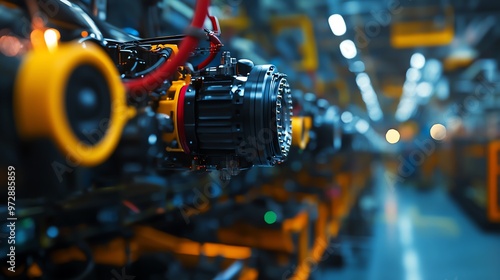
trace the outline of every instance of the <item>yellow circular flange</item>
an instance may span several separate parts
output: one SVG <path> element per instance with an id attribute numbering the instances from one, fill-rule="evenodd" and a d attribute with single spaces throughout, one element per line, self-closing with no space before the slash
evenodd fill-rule
<path id="1" fill-rule="evenodd" d="M 115 149 L 120 139 L 124 126 L 128 120 L 135 115 L 135 109 L 127 107 L 125 90 L 116 67 L 104 51 L 92 43 L 70 43 L 62 44 L 54 51 L 50 52 L 46 50 L 34 50 L 27 54 L 22 63 L 15 82 L 14 91 L 14 105 L 16 125 L 19 135 L 23 138 L 28 139 L 48 137 L 54 141 L 62 154 L 73 161 L 85 166 L 95 166 L 106 160 Z M 101 73 L 107 83 L 111 100 L 110 117 L 108 126 L 101 132 L 104 136 L 96 144 L 80 140 L 73 131 L 66 114 L 65 101 L 65 93 L 68 80 L 75 69 L 82 65 L 87 65 L 91 66 Z"/>
<path id="2" fill-rule="evenodd" d="M 293 116 L 292 119 L 292 145 L 298 147 L 303 150 L 304 149 L 305 149 L 310 140 L 309 136 L 309 132 L 312 126 L 312 121 L 311 117 L 307 116 Z"/>

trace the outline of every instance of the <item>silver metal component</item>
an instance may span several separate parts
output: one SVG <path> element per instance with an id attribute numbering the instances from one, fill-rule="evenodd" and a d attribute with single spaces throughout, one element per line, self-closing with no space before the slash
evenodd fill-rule
<path id="1" fill-rule="evenodd" d="M 273 157 L 276 163 L 282 162 L 288 155 L 290 149 L 291 143 L 291 133 L 292 129 L 291 122 L 292 110 L 292 106 L 283 106 L 282 101 L 286 102 L 286 104 L 291 105 L 292 101 L 290 88 L 287 80 L 285 79 L 286 75 L 279 73 L 273 73 L 273 79 L 279 81 L 276 99 L 276 126 L 280 132 L 277 133 L 278 137 L 278 142 L 280 147 L 281 157 Z M 274 69 L 272 66 L 270 69 Z"/>
<path id="2" fill-rule="evenodd" d="M 230 51 L 226 51 L 222 53 L 221 58 L 221 63 L 217 68 L 217 74 L 221 75 L 230 76 L 231 76 L 235 75 L 236 71 L 236 65 L 237 61 L 236 59 L 231 57 Z"/>

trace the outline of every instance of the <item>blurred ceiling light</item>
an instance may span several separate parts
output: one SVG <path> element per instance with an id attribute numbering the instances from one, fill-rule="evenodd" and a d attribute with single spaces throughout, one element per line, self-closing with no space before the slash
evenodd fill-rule
<path id="1" fill-rule="evenodd" d="M 357 74 L 356 79 L 356 83 L 361 90 L 362 88 L 362 90 L 370 86 L 371 84 L 370 78 L 369 78 L 368 74 L 364 73 L 361 73 Z"/>
<path id="2" fill-rule="evenodd" d="M 374 108 L 374 104 L 373 103 L 377 102 L 376 94 L 375 93 L 371 87 L 370 89 L 364 90 L 362 92 L 362 98 L 365 103 L 367 103 L 367 106 L 373 106 Z"/>
<path id="3" fill-rule="evenodd" d="M 328 22 L 331 29 L 334 35 L 339 36 L 341 36 L 345 34 L 346 32 L 346 25 L 344 20 L 342 16 L 338 14 L 333 14 L 328 18 Z"/>
<path id="4" fill-rule="evenodd" d="M 416 88 L 416 92 L 419 97 L 424 98 L 430 97 L 433 91 L 433 85 L 427 82 L 420 82 Z"/>
<path id="5" fill-rule="evenodd" d="M 389 129 L 386 134 L 386 139 L 388 143 L 392 144 L 396 144 L 400 139 L 400 133 L 395 129 Z"/>
<path id="6" fill-rule="evenodd" d="M 403 97 L 400 102 L 399 104 L 396 112 L 395 117 L 397 121 L 402 122 L 409 120 L 413 114 L 416 108 L 416 104 L 417 103 L 413 102 L 412 98 Z"/>
<path id="7" fill-rule="evenodd" d="M 412 82 L 406 81 L 403 86 L 403 91 L 405 96 L 409 97 L 413 96 L 415 90 L 417 86 L 417 84 L 416 82 Z"/>
<path id="8" fill-rule="evenodd" d="M 357 56 L 357 50 L 355 44 L 352 40 L 344 40 L 339 45 L 341 53 L 346 59 L 351 59 Z"/>
<path id="9" fill-rule="evenodd" d="M 407 112 L 412 110 L 414 101 L 410 98 L 403 98 L 400 102 L 399 107 L 398 105 L 398 110 L 403 112 Z"/>
<path id="10" fill-rule="evenodd" d="M 412 68 L 420 69 L 423 68 L 426 62 L 425 56 L 420 53 L 416 53 L 414 54 L 413 54 L 410 60 L 410 64 Z"/>
<path id="11" fill-rule="evenodd" d="M 412 82 L 416 82 L 420 80 L 421 76 L 421 72 L 417 69 L 412 67 L 413 68 L 409 68 L 406 73 L 406 77 L 407 81 Z"/>
<path id="12" fill-rule="evenodd" d="M 450 51 L 449 55 L 447 56 L 446 60 L 450 61 L 454 60 L 465 61 L 472 61 L 478 57 L 479 53 L 478 51 L 471 47 L 466 45 L 460 45 L 456 47 L 453 47 Z"/>
<path id="13" fill-rule="evenodd" d="M 405 114 L 405 113 L 400 110 L 397 110 L 395 114 L 395 119 L 399 122 L 403 122 L 407 120 L 408 119 Z"/>
<path id="14" fill-rule="evenodd" d="M 382 119 L 383 115 L 382 111 L 378 108 L 374 110 L 370 110 L 369 115 L 370 119 L 372 119 L 374 121 L 378 121 Z"/>
<path id="15" fill-rule="evenodd" d="M 447 131 L 445 126 L 441 124 L 435 124 L 431 127 L 430 132 L 430 134 L 433 139 L 436 140 L 440 141 L 443 140 L 446 136 Z"/>
<path id="16" fill-rule="evenodd" d="M 435 59 L 430 59 L 426 64 L 423 75 L 423 79 L 425 80 L 433 83 L 438 81 L 442 75 L 443 67 L 441 62 Z"/>
<path id="17" fill-rule="evenodd" d="M 348 123 L 352 122 L 353 118 L 353 114 L 351 112 L 347 111 L 346 111 L 341 114 L 341 120 L 345 123 L 347 124 Z"/>
<path id="18" fill-rule="evenodd" d="M 358 73 L 366 71 L 365 70 L 365 64 L 361 61 L 356 61 L 349 65 L 349 70 L 354 73 Z"/>
<path id="19" fill-rule="evenodd" d="M 363 119 L 359 119 L 355 125 L 356 130 L 361 134 L 365 134 L 369 129 L 370 127 L 369 123 L 365 120 Z"/>
<path id="20" fill-rule="evenodd" d="M 374 89 L 371 84 L 371 81 L 367 73 L 362 72 L 356 75 L 356 83 L 360 89 L 362 97 L 362 99 L 365 103 L 367 108 L 370 119 L 374 121 L 378 121 L 382 119 L 383 113 L 380 107 L 375 90 Z"/>
<path id="21" fill-rule="evenodd" d="M 447 79 L 444 77 L 439 80 L 439 81 L 436 85 L 436 94 L 437 98 L 441 100 L 447 100 L 450 94 L 450 85 L 448 79 Z"/>

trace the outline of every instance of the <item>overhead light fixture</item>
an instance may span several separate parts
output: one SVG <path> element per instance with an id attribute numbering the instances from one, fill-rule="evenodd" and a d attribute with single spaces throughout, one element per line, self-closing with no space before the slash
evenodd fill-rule
<path id="1" fill-rule="evenodd" d="M 353 41 L 351 40 L 344 40 L 339 45 L 341 53 L 346 59 L 351 59 L 357 56 L 357 50 L 355 45 Z"/>
<path id="2" fill-rule="evenodd" d="M 372 109 L 369 113 L 369 118 L 376 122 L 381 120 L 383 116 L 383 114 L 380 108 L 375 108 L 377 109 Z"/>
<path id="3" fill-rule="evenodd" d="M 356 61 L 349 65 L 349 70 L 354 73 L 360 73 L 365 71 L 365 64 L 361 61 Z"/>
<path id="4" fill-rule="evenodd" d="M 429 68 L 437 68 L 432 59 L 426 62 L 426 59 L 424 55 L 420 53 L 415 53 L 411 56 L 410 63 L 410 67 L 406 73 L 406 80 L 403 86 L 403 90 L 401 98 L 396 111 L 395 117 L 397 121 L 402 122 L 406 121 L 411 118 L 417 109 L 417 105 L 425 103 L 432 94 L 434 90 L 433 86 L 430 82 L 431 80 L 428 76 Z M 437 71 L 432 72 L 439 78 Z"/>
<path id="5" fill-rule="evenodd" d="M 341 120 L 345 123 L 347 124 L 348 123 L 352 122 L 353 118 L 353 114 L 351 112 L 347 111 L 346 111 L 341 114 Z"/>
<path id="6" fill-rule="evenodd" d="M 341 36 L 345 34 L 346 32 L 346 25 L 344 20 L 342 16 L 338 14 L 333 14 L 328 18 L 328 22 L 331 29 L 334 35 L 339 36 Z"/>
<path id="7" fill-rule="evenodd" d="M 370 127 L 369 123 L 365 120 L 364 119 L 360 119 L 356 122 L 355 126 L 356 130 L 361 134 L 365 134 L 369 129 Z"/>
<path id="8" fill-rule="evenodd" d="M 423 98 L 427 98 L 431 96 L 433 92 L 433 85 L 427 82 L 420 82 L 416 88 L 416 92 L 419 97 Z"/>
<path id="9" fill-rule="evenodd" d="M 450 92 L 450 85 L 448 80 L 446 77 L 442 77 L 438 82 L 436 85 L 436 94 L 437 98 L 441 100 L 445 100 L 449 98 Z"/>
<path id="10" fill-rule="evenodd" d="M 425 56 L 420 53 L 416 53 L 414 54 L 413 54 L 410 60 L 410 64 L 412 68 L 418 69 L 422 69 L 424 66 L 426 62 Z"/>
<path id="11" fill-rule="evenodd" d="M 365 102 L 370 119 L 374 121 L 380 121 L 383 117 L 383 113 L 380 107 L 377 97 L 376 93 L 372 85 L 368 74 L 364 72 L 356 74 L 356 83 L 360 89 L 362 100 Z"/>
<path id="12" fill-rule="evenodd" d="M 415 94 L 415 90 L 416 90 L 418 84 L 415 82 L 406 81 L 403 85 L 403 96 L 407 97 L 411 97 Z"/>
<path id="13" fill-rule="evenodd" d="M 396 111 L 395 117 L 397 121 L 402 122 L 406 121 L 411 118 L 411 117 L 416 109 L 416 103 L 414 102 L 412 97 L 404 96 L 403 96 L 400 101 L 400 102 Z"/>
<path id="14" fill-rule="evenodd" d="M 407 118 L 404 112 L 398 109 L 395 114 L 395 119 L 399 122 L 403 122 L 407 120 Z"/>
<path id="15" fill-rule="evenodd" d="M 420 71 L 418 69 L 411 67 L 413 68 L 409 68 L 406 73 L 406 80 L 410 82 L 418 82 L 422 76 Z"/>
<path id="16" fill-rule="evenodd" d="M 435 59 L 431 59 L 427 61 L 425 68 L 423 72 L 423 80 L 433 83 L 437 82 L 442 75 L 443 68 L 442 64 L 439 60 Z"/>
<path id="17" fill-rule="evenodd" d="M 361 73 L 357 74 L 356 79 L 356 83 L 361 90 L 364 90 L 371 86 L 371 81 L 367 73 L 362 72 L 364 73 Z"/>

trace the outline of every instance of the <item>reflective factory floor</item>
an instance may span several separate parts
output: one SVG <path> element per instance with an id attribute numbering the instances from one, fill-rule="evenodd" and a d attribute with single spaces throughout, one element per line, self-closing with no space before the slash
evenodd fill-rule
<path id="1" fill-rule="evenodd" d="M 443 186 L 437 185 L 429 190 L 419 190 L 409 183 L 404 182 L 393 187 L 387 180 L 386 172 L 379 164 L 374 180 L 373 199 L 375 206 L 373 230 L 370 237 L 349 237 L 343 242 L 342 253 L 344 257 L 343 266 L 338 269 L 325 271 L 320 269 L 317 274 L 318 279 L 333 279 L 406 280 L 425 280 L 500 279 L 500 233 L 487 233 L 479 228 L 463 211 L 450 196 Z"/>

